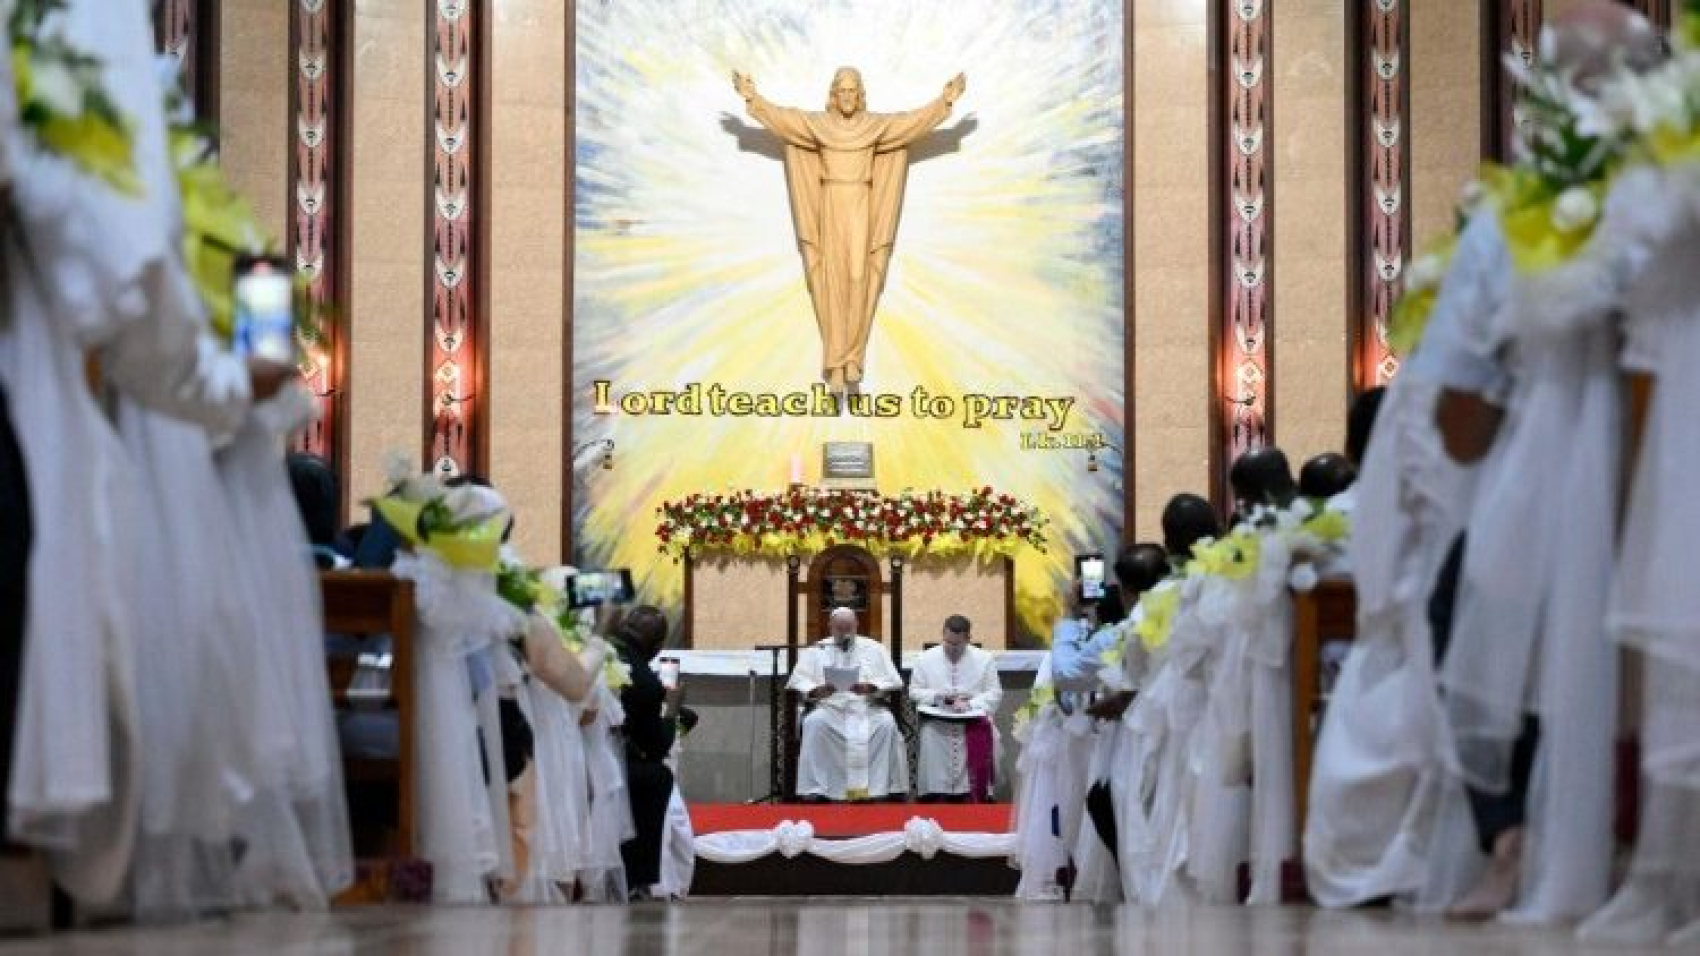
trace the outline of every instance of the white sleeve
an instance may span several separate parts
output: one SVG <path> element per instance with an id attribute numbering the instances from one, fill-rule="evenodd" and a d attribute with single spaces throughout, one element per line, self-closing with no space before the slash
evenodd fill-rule
<path id="1" fill-rule="evenodd" d="M 890 655 L 884 648 L 880 646 L 874 656 L 878 662 L 873 668 L 875 680 L 871 682 L 882 691 L 894 691 L 903 689 L 903 680 Z"/>
<path id="2" fill-rule="evenodd" d="M 1002 697 L 1002 688 L 995 657 L 987 653 L 986 659 L 975 694 L 971 701 L 972 706 L 989 714 L 995 713 Z"/>
<path id="3" fill-rule="evenodd" d="M 812 647 L 803 649 L 786 685 L 788 690 L 794 690 L 806 695 L 823 684 L 824 673 L 817 648 Z"/>
<path id="4" fill-rule="evenodd" d="M 1510 380 L 1497 356 L 1496 320 L 1505 303 L 1512 267 L 1496 212 L 1489 208 L 1477 213 L 1462 234 L 1448 271 L 1443 280 L 1421 342 L 1401 372 L 1455 390 L 1483 395 L 1492 401 L 1501 402 L 1509 392 Z"/>
<path id="5" fill-rule="evenodd" d="M 928 658 L 925 652 L 918 661 L 911 674 L 908 694 L 911 700 L 918 705 L 935 705 L 939 697 L 941 691 L 933 687 L 929 677 Z"/>

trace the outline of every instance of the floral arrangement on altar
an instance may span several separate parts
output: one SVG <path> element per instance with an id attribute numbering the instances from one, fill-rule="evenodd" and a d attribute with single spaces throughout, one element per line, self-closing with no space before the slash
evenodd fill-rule
<path id="1" fill-rule="evenodd" d="M 1035 506 L 986 486 L 963 494 L 906 492 L 894 497 L 868 491 L 797 489 L 772 494 L 748 490 L 712 495 L 694 494 L 659 506 L 658 550 L 677 559 L 709 551 L 776 555 L 813 554 L 839 543 L 853 543 L 878 554 L 972 555 L 980 560 L 1012 555 L 1026 546 L 1044 551 L 1046 518 Z"/>
<path id="2" fill-rule="evenodd" d="M 139 195 L 142 187 L 133 164 L 131 127 L 102 88 L 104 65 L 99 59 L 72 47 L 54 28 L 55 19 L 65 11 L 65 0 L 17 0 L 6 23 L 10 34 L 10 60 L 20 123 L 44 150 L 60 156 L 124 195 Z"/>

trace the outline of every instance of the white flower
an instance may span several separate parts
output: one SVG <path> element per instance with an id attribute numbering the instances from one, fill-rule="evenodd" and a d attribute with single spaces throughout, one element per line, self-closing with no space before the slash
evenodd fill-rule
<path id="1" fill-rule="evenodd" d="M 61 61 L 44 57 L 32 62 L 33 98 L 54 114 L 69 117 L 79 116 L 83 112 L 82 91 L 75 78 Z"/>
<path id="2" fill-rule="evenodd" d="M 1590 190 L 1584 187 L 1573 187 L 1562 192 L 1555 202 L 1551 214 L 1551 222 L 1561 233 L 1572 233 L 1592 225 L 1598 217 L 1600 211 L 1598 202 Z"/>
<path id="3" fill-rule="evenodd" d="M 1461 192 L 1459 203 L 1460 208 L 1467 212 L 1475 210 L 1489 194 L 1483 183 L 1478 179 L 1472 178 L 1466 182 Z M 1436 284 L 1440 281 L 1436 278 Z"/>
<path id="4" fill-rule="evenodd" d="M 1405 287 L 1408 292 L 1419 292 L 1437 288 L 1445 274 L 1447 263 L 1441 255 L 1431 253 L 1417 258 L 1410 263 L 1405 272 Z M 1479 189 L 1479 184 L 1471 183 Z"/>
<path id="5" fill-rule="evenodd" d="M 465 485 L 447 490 L 443 497 L 443 504 L 457 522 L 481 522 L 498 516 L 507 510 L 505 500 L 492 489 L 474 485 Z"/>
<path id="6" fill-rule="evenodd" d="M 1577 104 L 1578 131 L 1586 135 L 1606 137 L 1621 137 L 1631 130 L 1643 136 L 1661 127 L 1686 129 L 1691 120 L 1686 97 L 1686 81 L 1684 64 L 1672 61 L 1659 69 L 1640 74 L 1627 70 L 1620 71 L 1601 87 L 1596 99 Z"/>
<path id="7" fill-rule="evenodd" d="M 404 485 L 417 474 L 409 454 L 397 449 L 392 449 L 385 453 L 383 460 L 384 473 L 387 487 L 394 488 Z"/>
<path id="8" fill-rule="evenodd" d="M 1296 592 L 1308 592 L 1314 589 L 1318 582 L 1318 574 L 1314 564 L 1307 562 L 1301 562 L 1294 565 L 1289 576 L 1289 586 Z"/>

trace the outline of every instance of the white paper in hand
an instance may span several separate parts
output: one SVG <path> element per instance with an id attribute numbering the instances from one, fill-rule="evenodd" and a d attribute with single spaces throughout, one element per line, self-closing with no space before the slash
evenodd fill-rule
<path id="1" fill-rule="evenodd" d="M 825 683 L 832 686 L 839 693 L 849 692 L 854 685 L 860 682 L 860 667 L 829 667 L 824 668 Z"/>

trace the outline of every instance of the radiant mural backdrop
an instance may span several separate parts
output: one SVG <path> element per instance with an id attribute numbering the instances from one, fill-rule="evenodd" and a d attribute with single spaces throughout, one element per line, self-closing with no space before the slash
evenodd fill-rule
<path id="1" fill-rule="evenodd" d="M 981 0 L 948 5 L 892 0 L 798 4 L 787 0 L 622 0 L 577 3 L 575 229 L 572 410 L 575 442 L 614 438 L 618 465 L 605 471 L 581 455 L 574 491 L 574 562 L 581 567 L 630 567 L 642 598 L 676 608 L 683 595 L 682 567 L 657 549 L 657 506 L 690 494 L 785 488 L 796 455 L 814 482 L 826 441 L 871 441 L 882 493 L 992 487 L 1038 506 L 1049 519 L 1047 549 L 1016 554 L 1017 607 L 1025 631 L 1045 634 L 1071 582 L 1075 552 L 1115 548 L 1122 523 L 1124 166 L 1123 5 L 1061 0 Z M 938 101 L 952 77 L 965 73 L 967 89 L 938 127 L 909 145 L 901 214 L 860 371 L 862 397 L 827 415 L 822 331 L 804 274 L 787 186 L 786 144 L 751 116 L 733 85 L 734 70 L 750 75 L 761 98 L 781 106 L 821 112 L 840 66 L 858 67 L 874 114 L 915 110 Z M 1097 471 L 1087 470 L 1088 447 L 1101 443 Z"/>

